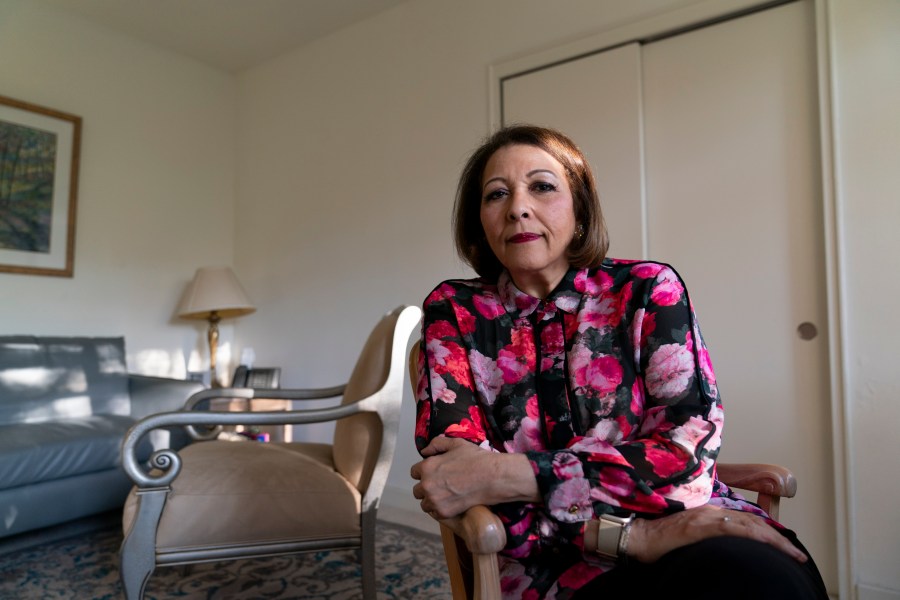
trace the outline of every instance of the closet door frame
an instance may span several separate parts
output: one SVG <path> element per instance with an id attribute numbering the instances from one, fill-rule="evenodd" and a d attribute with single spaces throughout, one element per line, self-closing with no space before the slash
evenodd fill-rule
<path id="1" fill-rule="evenodd" d="M 718 0 L 705 0 L 686 7 L 679 8 L 533 54 L 489 66 L 489 122 L 491 131 L 498 129 L 503 121 L 503 80 L 636 42 L 646 43 L 790 2 L 803 1 L 813 2 L 818 90 L 819 129 L 823 222 L 823 260 L 826 276 L 826 303 L 829 337 L 828 358 L 834 470 L 838 576 L 840 599 L 852 599 L 852 584 L 857 576 L 854 546 L 854 494 L 848 469 L 852 447 L 848 419 L 846 366 L 849 360 L 843 340 L 847 337 L 844 314 L 844 275 L 841 206 L 835 194 L 833 88 L 834 70 L 832 61 L 830 4 L 836 0 L 736 0 L 725 3 Z"/>

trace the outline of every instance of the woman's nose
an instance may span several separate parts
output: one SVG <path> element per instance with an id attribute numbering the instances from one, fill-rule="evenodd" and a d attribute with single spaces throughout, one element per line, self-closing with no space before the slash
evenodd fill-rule
<path id="1" fill-rule="evenodd" d="M 527 195 L 520 193 L 512 193 L 510 196 L 510 200 L 508 210 L 508 218 L 512 221 L 516 221 L 522 218 L 527 218 L 530 216 L 530 212 L 527 200 Z"/>

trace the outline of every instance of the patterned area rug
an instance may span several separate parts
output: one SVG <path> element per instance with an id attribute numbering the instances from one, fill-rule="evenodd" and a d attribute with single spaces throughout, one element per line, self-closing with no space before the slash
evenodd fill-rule
<path id="1" fill-rule="evenodd" d="M 145 600 L 180 599 L 236 600 L 279 599 L 348 600 L 361 598 L 361 575 L 354 550 L 309 553 L 283 557 L 193 565 L 189 567 L 161 567 L 155 571 L 147 586 Z M 118 600 L 124 597 L 119 580 L 118 553 L 122 538 L 119 528 L 107 527 L 101 530 L 0 556 L 0 598 L 22 600 L 68 599 L 77 600 Z M 376 543 L 378 591 L 378 599 L 428 598 L 432 600 L 451 599 L 451 594 L 439 537 L 393 523 L 378 522 Z"/>

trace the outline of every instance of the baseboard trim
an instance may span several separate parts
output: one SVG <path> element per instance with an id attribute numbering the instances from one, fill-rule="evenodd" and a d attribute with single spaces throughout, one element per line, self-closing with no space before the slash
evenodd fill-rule
<path id="1" fill-rule="evenodd" d="M 418 502 L 412 495 L 411 488 L 392 486 L 386 486 L 382 496 L 381 502 L 378 512 L 378 518 L 390 522 L 408 526 L 430 533 L 439 534 L 439 526 L 437 522 L 422 512 Z"/>
<path id="2" fill-rule="evenodd" d="M 900 590 L 893 590 L 885 588 L 863 584 L 857 584 L 857 592 L 856 594 L 857 600 L 900 600 Z"/>

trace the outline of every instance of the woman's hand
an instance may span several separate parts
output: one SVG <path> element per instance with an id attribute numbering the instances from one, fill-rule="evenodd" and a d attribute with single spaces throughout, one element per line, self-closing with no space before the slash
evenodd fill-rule
<path id="1" fill-rule="evenodd" d="M 510 501 L 539 501 L 540 497 L 533 470 L 525 454 L 499 453 L 484 450 L 472 443 L 462 439 L 439 436 L 434 439 L 421 452 L 425 458 L 411 467 L 411 476 L 418 481 L 413 488 L 413 495 L 421 501 L 422 510 L 438 520 L 457 516 L 476 504 L 490 505 Z"/>
<path id="2" fill-rule="evenodd" d="M 627 553 L 631 557 L 645 563 L 652 563 L 670 551 L 708 538 L 726 535 L 744 537 L 767 543 L 781 550 L 801 563 L 807 561 L 807 556 L 761 517 L 751 514 L 705 505 L 700 507 L 686 510 L 654 520 L 636 519 L 632 524 L 628 540 Z"/>

